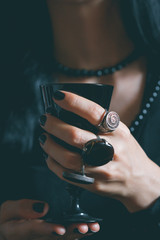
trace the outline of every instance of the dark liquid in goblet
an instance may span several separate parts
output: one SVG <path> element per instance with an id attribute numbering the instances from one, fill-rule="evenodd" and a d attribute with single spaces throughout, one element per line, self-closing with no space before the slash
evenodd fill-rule
<path id="1" fill-rule="evenodd" d="M 110 102 L 112 94 L 113 88 L 112 86 L 99 84 L 67 83 L 50 83 L 41 85 L 41 89 L 42 97 L 44 105 L 45 112 L 49 113 L 55 116 L 65 122 L 69 124 L 77 127 L 82 129 L 90 131 L 96 134 L 97 132 L 97 128 L 91 124 L 85 119 L 69 111 L 67 111 L 58 106 L 53 100 L 54 93 L 58 90 L 62 90 L 74 93 L 95 102 L 100 105 L 105 109 L 109 109 Z M 102 219 L 95 218 L 90 216 L 80 208 L 79 204 L 80 196 L 82 189 L 70 184 L 67 184 L 67 189 L 71 197 L 71 205 L 70 210 L 63 215 L 60 219 L 48 219 L 49 222 L 69 223 L 78 222 L 96 222 Z M 86 184 L 91 184 L 93 179 L 86 176 L 81 173 L 72 173 L 69 177 L 73 178 L 74 182 L 78 182 Z M 81 150 L 72 146 L 53 136 L 54 140 L 59 144 L 60 144 L 71 151 L 75 151 L 81 154 Z M 65 172 L 64 175 L 65 177 Z"/>

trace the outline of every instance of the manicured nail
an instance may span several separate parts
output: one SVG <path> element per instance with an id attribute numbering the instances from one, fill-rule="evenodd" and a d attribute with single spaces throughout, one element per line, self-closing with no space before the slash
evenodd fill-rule
<path id="1" fill-rule="evenodd" d="M 42 126 L 46 126 L 45 125 L 47 119 L 46 115 L 41 115 L 39 121 Z"/>
<path id="2" fill-rule="evenodd" d="M 45 205 L 44 203 L 38 202 L 39 203 L 34 203 L 32 207 L 35 212 L 42 213 L 44 209 Z"/>
<path id="3" fill-rule="evenodd" d="M 56 90 L 58 91 L 54 92 L 53 97 L 57 100 L 63 100 L 65 98 L 65 94 L 60 91 Z"/>
<path id="4" fill-rule="evenodd" d="M 85 234 L 86 233 L 80 232 L 81 231 L 77 228 L 76 228 L 72 231 L 75 233 L 81 234 Z"/>
<path id="5" fill-rule="evenodd" d="M 46 135 L 43 134 L 39 136 L 39 140 L 42 145 L 44 145 L 45 142 L 47 138 Z"/>
<path id="6" fill-rule="evenodd" d="M 43 152 L 43 156 L 45 160 L 47 160 L 48 156 L 45 152 Z"/>

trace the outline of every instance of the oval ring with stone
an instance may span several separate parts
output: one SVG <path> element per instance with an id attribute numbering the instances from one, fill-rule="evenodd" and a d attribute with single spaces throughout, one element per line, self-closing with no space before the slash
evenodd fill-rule
<path id="1" fill-rule="evenodd" d="M 103 113 L 102 119 L 100 123 L 97 127 L 98 130 L 103 133 L 106 133 L 114 131 L 118 126 L 120 121 L 119 115 L 115 112 L 113 111 L 109 111 L 105 110 L 104 115 Z"/>
<path id="2" fill-rule="evenodd" d="M 85 144 L 82 151 L 82 157 L 83 163 L 88 165 L 91 166 L 101 166 L 106 164 L 113 159 L 114 154 L 114 150 L 113 146 L 104 139 L 102 139 L 98 136 L 97 135 L 97 139 L 92 139 L 86 143 Z"/>

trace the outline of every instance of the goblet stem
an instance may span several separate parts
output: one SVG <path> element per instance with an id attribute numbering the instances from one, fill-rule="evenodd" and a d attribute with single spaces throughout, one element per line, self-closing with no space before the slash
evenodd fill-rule
<path id="1" fill-rule="evenodd" d="M 71 199 L 71 204 L 70 211 L 73 212 L 77 213 L 81 211 L 80 206 L 80 197 L 83 190 L 75 186 L 68 184 L 67 188 L 66 188 L 70 195 Z"/>
<path id="2" fill-rule="evenodd" d="M 80 208 L 80 198 L 82 191 L 84 191 L 83 189 L 78 187 L 71 184 L 67 184 L 66 189 L 68 192 L 71 198 L 71 204 L 69 210 L 66 212 L 65 213 L 62 218 L 64 223 L 71 223 L 78 222 L 85 223 L 98 222 L 102 221 L 102 219 L 96 218 L 89 215 L 85 211 Z"/>

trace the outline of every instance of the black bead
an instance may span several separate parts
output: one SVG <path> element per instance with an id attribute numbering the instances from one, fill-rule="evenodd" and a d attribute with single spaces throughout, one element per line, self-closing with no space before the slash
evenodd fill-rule
<path id="1" fill-rule="evenodd" d="M 88 76 L 89 71 L 85 69 L 84 68 L 81 72 L 82 75 L 84 76 Z"/>
<path id="2" fill-rule="evenodd" d="M 112 73 L 116 72 L 116 68 L 114 67 L 111 68 L 111 73 Z"/>
<path id="3" fill-rule="evenodd" d="M 55 62 L 54 64 L 58 71 L 69 76 L 78 77 L 96 76 L 98 77 L 114 73 L 116 71 L 120 70 L 130 63 L 136 60 L 141 54 L 142 53 L 138 50 L 134 50 L 129 56 L 116 65 L 111 67 L 95 70 L 90 70 L 84 69 L 78 70 L 80 69 L 73 69 L 63 65 L 64 64 L 57 63 Z M 158 84 L 160 85 L 159 82 Z"/>
<path id="4" fill-rule="evenodd" d="M 80 76 L 81 70 L 78 69 L 74 71 L 75 76 L 78 76 L 76 77 Z"/>
<path id="5" fill-rule="evenodd" d="M 109 68 L 108 70 L 107 68 L 103 70 L 104 75 L 105 75 L 109 74 Z"/>
<path id="6" fill-rule="evenodd" d="M 121 70 L 123 67 L 121 64 L 117 66 L 116 67 L 117 70 Z"/>
<path id="7" fill-rule="evenodd" d="M 88 76 L 95 76 L 96 71 L 92 70 L 91 69 L 88 73 Z"/>
<path id="8" fill-rule="evenodd" d="M 98 70 L 97 73 L 98 78 L 99 77 L 103 75 L 103 74 L 102 70 Z"/>

